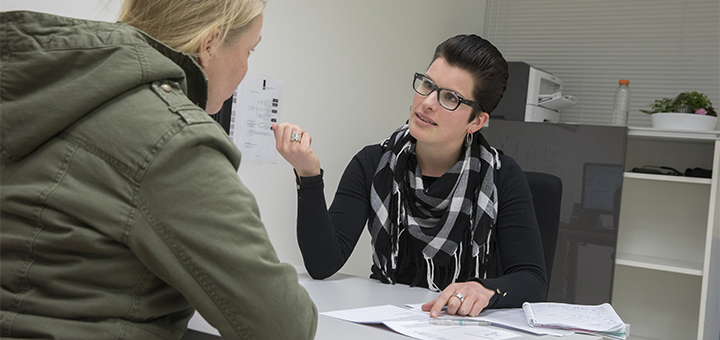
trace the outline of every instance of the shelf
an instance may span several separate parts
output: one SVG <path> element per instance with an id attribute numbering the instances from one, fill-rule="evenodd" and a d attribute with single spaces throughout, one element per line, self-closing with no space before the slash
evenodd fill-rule
<path id="1" fill-rule="evenodd" d="M 712 180 L 708 178 L 687 177 L 681 176 L 662 175 L 654 174 L 649 174 L 629 172 L 624 172 L 624 178 L 634 179 L 649 180 L 662 181 L 678 183 L 704 184 L 711 185 Z"/>
<path id="2" fill-rule="evenodd" d="M 701 276 L 689 275 L 643 268 L 638 268 L 620 265 L 616 265 L 612 304 L 614 308 L 623 321 L 631 325 L 629 339 L 684 340 L 702 340 L 698 335 L 698 323 L 700 309 L 698 303 L 701 296 Z"/>
<path id="3" fill-rule="evenodd" d="M 693 140 L 706 140 L 711 141 L 720 139 L 720 131 L 699 131 L 677 130 L 664 130 L 651 128 L 629 127 L 628 130 L 628 136 L 635 137 L 667 138 Z"/>
<path id="4" fill-rule="evenodd" d="M 616 264 L 621 265 L 656 270 L 690 275 L 703 276 L 702 263 L 676 260 L 655 257 L 631 254 L 627 253 L 618 252 L 616 256 Z"/>
<path id="5" fill-rule="evenodd" d="M 718 201 L 718 177 L 715 172 L 720 171 L 720 131 L 687 131 L 629 127 L 618 229 L 613 292 L 613 305 L 624 320 L 634 326 L 628 340 L 667 340 L 684 339 L 701 340 L 710 336 L 717 339 L 717 329 L 708 324 L 706 320 L 717 320 L 718 309 L 717 290 L 717 251 L 718 219 L 720 208 Z M 697 168 L 713 170 L 713 178 L 704 178 L 628 172 L 632 169 L 649 165 L 670 167 L 680 170 Z M 669 305 L 674 307 L 669 310 L 665 307 Z"/>

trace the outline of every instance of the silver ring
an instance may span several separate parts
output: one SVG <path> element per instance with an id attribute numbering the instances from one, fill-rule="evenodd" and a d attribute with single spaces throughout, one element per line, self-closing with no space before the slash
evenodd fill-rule
<path id="1" fill-rule="evenodd" d="M 451 295 L 455 297 L 456 297 L 460 300 L 461 304 L 462 304 L 464 300 L 464 296 L 461 293 L 457 292 Z"/>
<path id="2" fill-rule="evenodd" d="M 290 141 L 293 142 L 301 142 L 301 140 L 302 134 L 299 132 L 292 132 L 291 135 Z"/>

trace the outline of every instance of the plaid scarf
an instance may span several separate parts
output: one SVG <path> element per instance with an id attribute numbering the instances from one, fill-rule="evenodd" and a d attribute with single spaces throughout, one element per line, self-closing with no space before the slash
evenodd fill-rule
<path id="1" fill-rule="evenodd" d="M 421 171 L 415 157 L 416 140 L 410 135 L 408 126 L 404 125 L 381 143 L 384 151 L 373 178 L 371 193 L 371 204 L 372 208 L 370 228 L 373 250 L 374 276 L 386 283 L 395 283 L 395 274 L 398 270 L 399 237 L 404 232 L 418 250 L 422 249 L 418 263 L 416 283 L 423 273 L 429 289 L 439 291 L 460 278 L 463 282 L 471 278 L 486 278 L 497 262 L 495 228 L 498 206 L 494 174 L 500 167 L 497 151 L 491 147 L 480 133 L 475 134 L 475 141 L 465 149 L 464 156 L 447 172 L 425 189 Z M 446 275 L 435 275 L 440 272 L 450 273 Z"/>

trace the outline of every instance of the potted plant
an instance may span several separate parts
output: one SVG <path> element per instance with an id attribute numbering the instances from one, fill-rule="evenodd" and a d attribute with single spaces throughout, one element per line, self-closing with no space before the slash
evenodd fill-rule
<path id="1" fill-rule="evenodd" d="M 711 102 L 705 94 L 693 91 L 691 92 L 684 92 L 673 98 L 664 98 L 657 100 L 652 104 L 650 110 L 639 110 L 645 113 L 651 114 L 653 127 L 658 129 L 685 130 L 714 130 L 717 123 L 717 113 L 713 107 Z"/>

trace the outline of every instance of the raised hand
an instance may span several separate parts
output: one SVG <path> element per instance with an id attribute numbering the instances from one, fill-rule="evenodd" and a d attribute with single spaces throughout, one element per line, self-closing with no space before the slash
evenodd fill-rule
<path id="1" fill-rule="evenodd" d="M 299 176 L 304 177 L 315 176 L 321 174 L 321 165 L 318 158 L 311 148 L 312 139 L 310 135 L 298 126 L 291 123 L 274 123 L 272 127 L 276 141 L 276 148 L 286 161 L 292 165 Z"/>

